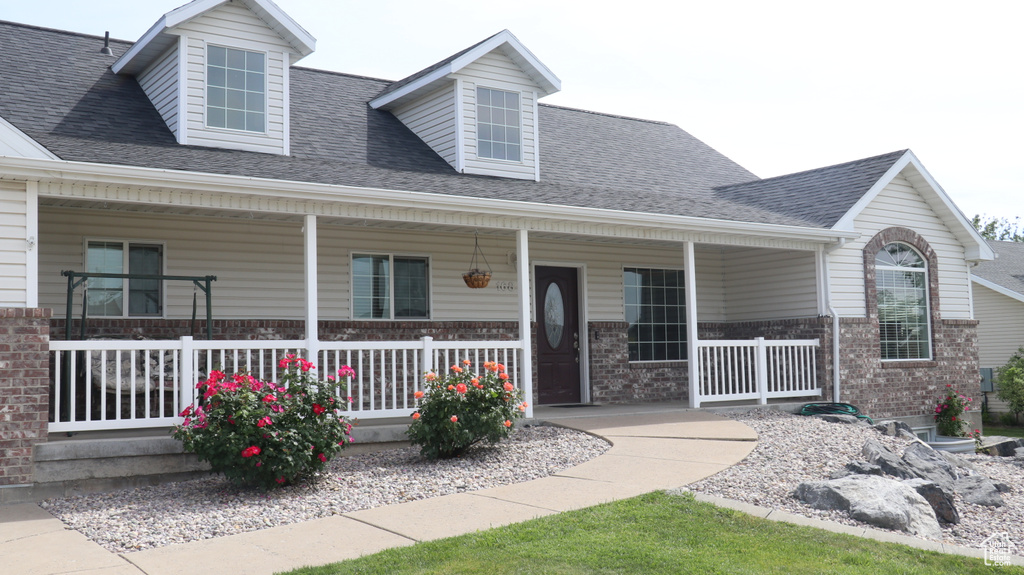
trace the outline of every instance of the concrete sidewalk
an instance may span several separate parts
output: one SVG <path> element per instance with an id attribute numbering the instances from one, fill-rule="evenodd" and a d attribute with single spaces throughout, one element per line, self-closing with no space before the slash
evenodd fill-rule
<path id="1" fill-rule="evenodd" d="M 756 445 L 756 432 L 741 423 L 705 412 L 684 410 L 628 412 L 611 409 L 598 412 L 549 410 L 537 416 L 548 423 L 581 430 L 606 438 L 614 445 L 604 454 L 588 462 L 548 477 L 518 484 L 393 505 L 269 529 L 131 553 L 114 554 L 93 543 L 34 504 L 0 506 L 0 564 L 4 573 L 23 575 L 87 574 L 104 575 L 177 575 L 184 571 L 224 574 L 270 574 L 311 564 L 319 565 L 353 558 L 385 549 L 472 532 L 629 497 L 656 490 L 678 488 L 707 477 L 741 461 Z M 735 507 L 764 517 L 871 536 L 873 531 L 790 516 L 718 499 L 715 504 Z M 874 538 L 913 545 L 920 548 L 959 552 L 940 544 L 878 531 Z M 959 549 L 961 554 L 976 555 L 977 550 Z"/>

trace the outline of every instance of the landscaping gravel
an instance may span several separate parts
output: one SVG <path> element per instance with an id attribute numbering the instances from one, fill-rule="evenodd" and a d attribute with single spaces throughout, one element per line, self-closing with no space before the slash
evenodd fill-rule
<path id="1" fill-rule="evenodd" d="M 592 459 L 609 449 L 608 442 L 581 432 L 561 428 L 529 426 L 515 430 L 509 439 L 496 446 L 479 445 L 457 459 L 429 462 L 420 457 L 416 446 L 334 458 L 317 480 L 265 493 L 232 486 L 221 475 L 124 491 L 45 500 L 42 507 L 90 539 L 115 552 L 129 552 L 267 528 L 381 506 L 516 483 L 544 477 Z"/>
<path id="2" fill-rule="evenodd" d="M 868 525 L 849 518 L 845 512 L 817 510 L 794 498 L 791 493 L 802 482 L 824 480 L 850 462 L 864 459 L 862 448 L 867 439 L 874 439 L 900 456 L 912 440 L 885 436 L 870 427 L 827 422 L 815 417 L 798 416 L 777 411 L 756 410 L 729 416 L 757 430 L 759 444 L 744 461 L 713 476 L 687 486 L 692 491 L 732 499 L 796 514 L 861 527 Z M 943 542 L 968 547 L 981 548 L 985 539 L 996 533 L 1006 533 L 1016 545 L 1018 552 L 1024 553 L 1024 470 L 1014 458 L 959 453 L 981 474 L 1011 487 L 1012 492 L 1002 494 L 1006 506 L 997 508 L 971 504 L 956 495 L 956 504 L 961 520 L 960 524 L 942 528 Z"/>

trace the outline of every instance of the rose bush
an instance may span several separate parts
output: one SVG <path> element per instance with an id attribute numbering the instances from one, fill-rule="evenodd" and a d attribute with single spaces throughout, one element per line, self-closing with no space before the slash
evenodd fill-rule
<path id="1" fill-rule="evenodd" d="M 185 451 L 193 453 L 236 484 L 266 489 L 289 484 L 312 475 L 350 442 L 351 425 L 339 411 L 346 409 L 349 400 L 333 395 L 333 385 L 318 382 L 310 372 L 316 368 L 308 361 L 288 354 L 278 365 L 284 370 L 279 383 L 260 381 L 250 375 L 239 373 L 230 377 L 219 371 L 211 371 L 208 379 L 196 385 L 202 395 L 198 405 L 190 405 L 181 414 L 185 421 L 173 429 L 172 436 L 181 441 Z M 343 379 L 355 374 L 346 365 L 338 373 Z"/>
<path id="2" fill-rule="evenodd" d="M 934 411 L 934 418 L 936 422 L 939 435 L 955 437 L 966 437 L 975 435 L 968 432 L 969 427 L 964 415 L 970 408 L 970 403 L 974 400 L 962 394 L 955 390 L 951 384 L 947 384 L 944 397 L 937 404 Z"/>
<path id="3" fill-rule="evenodd" d="M 470 372 L 471 363 L 465 359 L 462 366 L 453 365 L 447 375 L 440 376 L 432 372 L 426 374 L 427 391 L 417 391 L 418 410 L 412 414 L 413 421 L 407 432 L 413 445 L 419 446 L 423 456 L 429 459 L 456 457 L 472 446 L 481 441 L 496 443 L 510 435 L 515 420 L 523 415 L 528 405 L 522 399 L 522 392 L 513 386 L 503 364 L 485 361 L 483 375 Z"/>

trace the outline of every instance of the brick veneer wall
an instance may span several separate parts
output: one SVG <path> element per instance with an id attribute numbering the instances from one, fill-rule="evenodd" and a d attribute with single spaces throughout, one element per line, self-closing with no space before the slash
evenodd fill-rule
<path id="1" fill-rule="evenodd" d="M 49 320 L 52 310 L 41 308 L 0 308 L 0 485 L 25 485 L 33 482 L 33 447 L 47 440 L 49 393 Z"/>
<path id="2" fill-rule="evenodd" d="M 589 322 L 590 377 L 592 400 L 596 403 L 625 403 L 671 401 L 680 401 L 688 398 L 688 365 L 686 361 L 663 362 L 628 362 L 628 324 L 624 322 Z"/>

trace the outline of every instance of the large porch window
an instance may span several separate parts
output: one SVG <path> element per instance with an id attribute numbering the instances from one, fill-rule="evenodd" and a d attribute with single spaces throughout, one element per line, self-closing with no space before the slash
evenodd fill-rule
<path id="1" fill-rule="evenodd" d="M 386 255 L 354 254 L 352 259 L 353 319 L 429 319 L 429 267 L 427 258 Z"/>
<path id="2" fill-rule="evenodd" d="M 626 321 L 629 325 L 628 332 L 629 361 L 666 361 L 687 359 L 686 322 L 684 287 L 684 270 L 624 268 L 624 292 Z"/>
<path id="3" fill-rule="evenodd" d="M 162 315 L 162 284 L 160 280 L 146 279 L 130 279 L 91 278 L 89 282 L 88 295 L 88 315 L 93 316 L 120 317 L 157 316 Z M 163 245 L 132 243 L 121 241 L 89 241 L 87 249 L 87 268 L 89 272 L 97 273 L 128 274 L 159 275 L 163 273 Z M 127 315 L 124 303 L 127 299 Z"/>
<path id="4" fill-rule="evenodd" d="M 916 250 L 903 243 L 890 243 L 883 247 L 875 257 L 878 313 L 880 330 L 881 356 L 883 360 L 930 359 L 930 336 L 927 267 L 926 262 Z"/>

